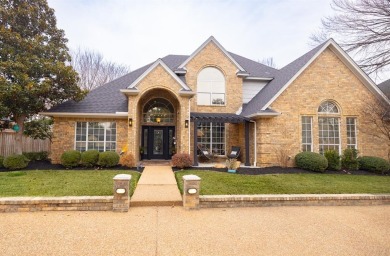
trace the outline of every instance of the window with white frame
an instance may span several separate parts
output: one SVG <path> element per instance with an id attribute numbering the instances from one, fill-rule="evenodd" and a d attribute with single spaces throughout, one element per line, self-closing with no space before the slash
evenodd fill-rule
<path id="1" fill-rule="evenodd" d="M 329 101 L 325 101 L 319 106 L 318 110 L 319 118 L 318 116 L 319 130 L 319 151 L 322 155 L 326 150 L 335 150 L 340 153 L 340 125 L 339 110 L 335 102 Z"/>
<path id="2" fill-rule="evenodd" d="M 205 67 L 199 74 L 197 78 L 197 105 L 225 105 L 225 78 L 222 72 L 216 68 L 212 67 Z"/>
<path id="3" fill-rule="evenodd" d="M 76 122 L 76 128 L 75 149 L 79 151 L 93 150 L 97 150 L 101 152 L 106 151 L 116 151 L 116 122 Z"/>
<path id="4" fill-rule="evenodd" d="M 308 116 L 302 116 L 302 151 L 311 151 L 313 150 L 312 141 L 312 117 Z"/>
<path id="5" fill-rule="evenodd" d="M 352 148 L 357 149 L 357 141 L 356 122 L 356 118 L 352 117 L 347 117 L 346 119 L 347 137 L 347 148 Z"/>
<path id="6" fill-rule="evenodd" d="M 218 155 L 225 155 L 225 123 L 199 122 L 198 125 L 197 135 L 198 139 L 197 141 L 199 146 L 204 149 L 213 154 Z"/>

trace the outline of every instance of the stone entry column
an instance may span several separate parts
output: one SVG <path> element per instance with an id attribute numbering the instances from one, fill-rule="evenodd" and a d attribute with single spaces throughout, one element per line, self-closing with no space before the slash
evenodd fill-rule
<path id="1" fill-rule="evenodd" d="M 183 207 L 188 210 L 193 209 L 199 209 L 199 204 L 200 184 L 201 178 L 195 175 L 185 175 L 181 178 L 183 178 Z"/>
<path id="2" fill-rule="evenodd" d="M 131 175 L 125 174 L 118 174 L 113 178 L 114 182 L 113 193 L 114 193 L 113 204 L 113 211 L 116 212 L 128 212 L 130 204 L 129 190 L 130 186 Z"/>

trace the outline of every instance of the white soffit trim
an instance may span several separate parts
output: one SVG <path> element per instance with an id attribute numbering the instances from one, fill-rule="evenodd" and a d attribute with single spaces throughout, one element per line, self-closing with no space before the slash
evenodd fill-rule
<path id="1" fill-rule="evenodd" d="M 299 75 L 316 59 L 329 45 L 333 40 L 329 40 L 321 49 L 317 51 L 317 52 L 301 69 L 284 85 L 279 91 L 279 92 L 274 95 L 269 102 L 267 102 L 261 110 L 264 110 L 268 108 L 272 103 L 274 101 L 280 96 L 283 92 Z"/>
<path id="2" fill-rule="evenodd" d="M 371 92 L 376 93 L 383 100 L 390 104 L 390 101 L 385 95 L 378 87 L 373 81 L 353 60 L 337 43 L 333 42 L 330 46 L 330 50 L 336 54 L 341 60 L 358 78 Z"/>
<path id="3" fill-rule="evenodd" d="M 120 89 L 120 93 L 121 92 L 126 95 L 137 95 L 141 92 L 136 88 L 134 89 Z"/>
<path id="4" fill-rule="evenodd" d="M 190 88 L 181 80 L 178 77 L 161 59 L 159 59 L 153 63 L 148 69 L 131 84 L 126 88 L 130 89 L 133 88 L 142 80 L 153 70 L 159 65 L 161 65 L 174 79 L 175 80 L 186 90 L 190 90 Z"/>
<path id="5" fill-rule="evenodd" d="M 103 117 L 112 118 L 127 118 L 128 116 L 128 112 L 105 113 L 84 113 L 66 112 L 39 112 L 38 114 L 46 116 L 63 117 L 80 117 L 87 118 L 85 117 L 96 118 L 105 118 Z"/>
<path id="6" fill-rule="evenodd" d="M 276 112 L 272 113 L 268 112 L 267 113 L 257 112 L 259 113 L 255 113 L 247 116 L 245 117 L 252 118 L 266 118 L 275 117 L 281 115 L 281 113 L 280 112 Z"/>
<path id="7" fill-rule="evenodd" d="M 273 80 L 273 78 L 259 77 L 249 77 L 251 76 L 244 78 L 244 80 L 256 80 L 269 81 Z"/>
<path id="8" fill-rule="evenodd" d="M 352 59 L 333 39 L 329 39 L 327 43 L 304 65 L 282 88 L 261 110 L 267 109 L 283 92 L 309 65 L 327 48 L 329 47 L 343 62 L 359 79 L 371 92 L 376 92 L 379 97 L 390 105 L 390 101 L 384 94 L 367 75 L 361 69 Z"/>
<path id="9" fill-rule="evenodd" d="M 188 57 L 178 68 L 184 68 L 186 64 L 198 54 L 203 48 L 211 42 L 212 42 L 229 58 L 236 66 L 240 71 L 245 71 L 243 67 L 236 62 L 236 61 L 224 48 L 213 36 L 210 36 L 207 40 Z"/>

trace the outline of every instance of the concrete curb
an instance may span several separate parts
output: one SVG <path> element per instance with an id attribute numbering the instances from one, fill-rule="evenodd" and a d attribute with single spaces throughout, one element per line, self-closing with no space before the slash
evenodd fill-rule
<path id="1" fill-rule="evenodd" d="M 220 195 L 200 196 L 200 208 L 247 207 L 283 206 L 347 206 L 358 205 L 362 206 L 367 205 L 385 205 L 390 204 L 390 194 L 287 194 L 289 195 L 282 194 L 280 195 Z"/>

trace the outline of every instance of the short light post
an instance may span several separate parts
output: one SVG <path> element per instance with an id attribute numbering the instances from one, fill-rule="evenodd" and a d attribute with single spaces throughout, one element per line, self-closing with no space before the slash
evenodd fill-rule
<path id="1" fill-rule="evenodd" d="M 195 175 L 184 175 L 183 178 L 183 207 L 188 210 L 195 209 L 199 209 L 199 204 L 200 184 L 201 178 Z"/>
<path id="2" fill-rule="evenodd" d="M 128 212 L 130 204 L 130 200 L 129 191 L 130 185 L 131 175 L 125 174 L 118 174 L 113 178 L 114 182 L 113 193 L 114 193 L 113 202 L 113 211 L 116 212 Z"/>

